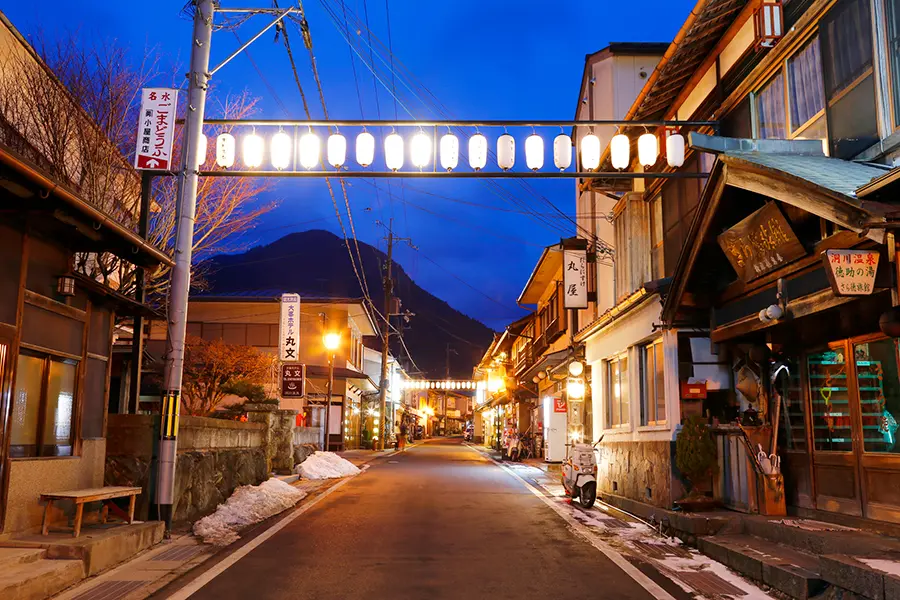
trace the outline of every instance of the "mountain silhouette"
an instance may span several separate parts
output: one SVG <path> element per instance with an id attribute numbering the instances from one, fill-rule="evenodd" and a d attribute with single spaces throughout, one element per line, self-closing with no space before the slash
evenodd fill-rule
<path id="1" fill-rule="evenodd" d="M 204 262 L 202 266 L 207 287 L 205 294 L 263 291 L 267 293 L 296 292 L 310 296 L 360 298 L 364 296 L 352 265 L 343 239 L 325 230 L 311 230 L 287 235 L 269 244 L 255 247 L 243 253 L 231 255 L 217 255 Z M 416 284 L 395 260 L 393 264 L 394 295 L 402 301 L 401 311 L 408 310 L 415 314 L 403 330 L 403 339 L 413 360 L 423 373 L 417 376 L 443 380 L 447 375 L 447 344 L 451 349 L 449 356 L 449 377 L 456 379 L 469 379 L 475 366 L 492 340 L 493 331 L 482 323 L 462 313 Z M 366 243 L 359 242 L 359 251 L 362 257 L 362 268 L 371 298 L 379 311 L 385 315 L 382 278 L 387 259 L 386 254 Z M 396 336 L 391 337 L 391 350 L 412 376 L 415 370 Z M 371 347 L 380 349 L 380 340 L 373 338 L 365 342 Z M 401 329 L 402 319 L 393 318 L 392 323 Z M 351 240 L 351 247 L 355 254 L 355 246 Z"/>

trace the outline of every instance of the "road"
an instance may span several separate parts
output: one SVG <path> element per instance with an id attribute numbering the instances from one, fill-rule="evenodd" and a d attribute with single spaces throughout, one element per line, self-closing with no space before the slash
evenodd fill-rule
<path id="1" fill-rule="evenodd" d="M 479 453 L 455 440 L 433 440 L 391 457 L 376 459 L 367 471 L 343 485 L 230 566 L 189 597 L 196 600 L 265 599 L 391 599 L 402 600 L 564 598 L 644 599 L 656 597 L 603 553 L 573 532 L 562 518 L 521 481 Z"/>

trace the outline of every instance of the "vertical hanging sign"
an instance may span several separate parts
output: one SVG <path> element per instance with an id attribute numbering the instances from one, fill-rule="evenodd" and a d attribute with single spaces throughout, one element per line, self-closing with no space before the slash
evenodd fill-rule
<path id="1" fill-rule="evenodd" d="M 569 309 L 582 309 L 588 307 L 587 288 L 587 261 L 586 250 L 566 249 L 564 253 L 563 269 L 564 289 L 564 308 Z"/>
<path id="2" fill-rule="evenodd" d="M 283 294 L 281 298 L 279 341 L 279 357 L 282 362 L 297 362 L 299 358 L 299 346 L 300 298 L 299 294 Z"/>
<path id="3" fill-rule="evenodd" d="M 137 145 L 135 157 L 135 168 L 145 170 L 157 170 L 164 171 L 173 169 L 172 152 L 176 112 L 177 90 L 165 88 L 143 88 L 137 136 Z"/>

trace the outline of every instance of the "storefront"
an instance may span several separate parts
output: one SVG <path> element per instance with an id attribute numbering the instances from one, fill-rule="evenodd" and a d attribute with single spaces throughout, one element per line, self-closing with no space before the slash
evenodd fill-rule
<path id="1" fill-rule="evenodd" d="M 738 436 L 750 435 L 784 476 L 784 498 L 790 512 L 823 518 L 832 515 L 900 522 L 900 445 L 896 445 L 900 410 L 900 375 L 897 340 L 882 333 L 879 318 L 893 319 L 896 253 L 893 235 L 876 227 L 883 219 L 884 204 L 860 199 L 862 194 L 853 192 L 886 172 L 874 167 L 816 156 L 736 156 L 725 153 L 719 157 L 703 195 L 662 314 L 668 326 L 705 323 L 715 355 L 732 368 L 732 393 L 704 401 L 702 409 L 713 425 L 733 423 Z M 862 229 L 861 222 L 877 225 Z M 728 481 L 729 489 L 741 487 Z"/>

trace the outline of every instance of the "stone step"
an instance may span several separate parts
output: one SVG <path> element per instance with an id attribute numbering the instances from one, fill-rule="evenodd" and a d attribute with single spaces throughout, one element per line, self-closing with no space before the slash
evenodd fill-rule
<path id="1" fill-rule="evenodd" d="M 835 554 L 820 556 L 820 561 L 823 579 L 835 586 L 845 589 L 865 598 L 873 600 L 900 600 L 900 556 L 895 555 L 874 559 Z"/>
<path id="2" fill-rule="evenodd" d="M 801 551 L 816 555 L 833 554 L 844 554 L 866 556 L 872 556 L 895 552 L 900 553 L 900 540 L 859 529 L 812 520 L 796 518 L 782 518 L 774 519 L 757 516 L 748 516 L 743 519 L 743 533 L 781 544 L 794 547 Z"/>
<path id="3" fill-rule="evenodd" d="M 45 557 L 47 551 L 40 549 L 4 548 L 0 546 L 0 572 L 18 565 L 37 561 Z"/>
<path id="4" fill-rule="evenodd" d="M 752 579 L 765 584 L 793 598 L 805 600 L 822 592 L 826 585 L 819 573 L 819 561 L 815 556 L 801 552 L 796 549 L 744 534 L 720 535 L 698 538 L 698 548 L 706 555 L 740 573 Z"/>
<path id="5" fill-rule="evenodd" d="M 0 570 L 0 597 L 4 600 L 44 600 L 75 584 L 84 578 L 85 574 L 83 562 L 79 560 L 60 560 L 43 559 L 15 565 L 9 568 Z"/>

